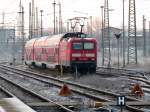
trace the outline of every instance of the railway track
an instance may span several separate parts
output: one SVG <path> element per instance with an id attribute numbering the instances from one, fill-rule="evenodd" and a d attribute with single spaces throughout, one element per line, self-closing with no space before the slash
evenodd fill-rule
<path id="1" fill-rule="evenodd" d="M 0 99 L 3 98 L 10 98 L 15 96 L 7 90 L 1 86 L 0 87 Z"/>
<path id="2" fill-rule="evenodd" d="M 54 85 L 61 88 L 64 83 L 67 84 L 68 84 L 72 91 L 85 96 L 90 97 L 97 100 L 102 101 L 111 101 L 113 100 L 118 96 L 120 95 L 118 94 L 106 91 L 100 90 L 99 90 L 96 88 L 95 88 L 88 86 L 76 83 L 70 81 L 66 81 L 59 79 L 49 76 L 44 76 L 46 75 L 39 74 L 32 72 L 30 72 L 14 68 L 9 67 L 7 68 L 5 67 L 7 66 L 3 67 L 3 71 L 5 69 L 8 71 L 14 72 L 14 73 L 18 74 L 31 78 L 35 79 L 39 81 L 47 84 Z M 133 101 L 134 100 L 139 100 L 131 97 L 127 97 L 126 96 L 127 100 Z M 108 99 L 108 95 L 110 96 Z M 92 94 L 95 93 L 94 95 Z M 106 94 L 106 98 L 105 96 Z"/>
<path id="3" fill-rule="evenodd" d="M 116 77 L 125 76 L 127 79 L 134 80 L 134 81 L 139 83 L 142 88 L 144 93 L 149 94 L 150 94 L 150 81 L 149 76 L 150 78 L 150 72 L 140 71 L 131 70 L 125 69 L 109 68 L 107 68 L 101 67 L 97 72 L 98 75 L 102 75 L 102 77 L 104 73 L 106 76 L 106 77 L 110 77 L 109 76 L 110 73 L 111 75 Z M 132 84 L 129 86 L 133 87 L 134 85 Z"/>
<path id="4" fill-rule="evenodd" d="M 147 85 L 142 85 L 143 88 L 149 88 L 150 84 L 150 72 L 140 71 L 131 70 L 125 69 L 110 68 L 107 68 L 101 67 L 97 72 L 98 75 L 102 75 L 105 74 L 105 76 L 110 76 L 108 75 L 117 76 L 125 76 L 129 79 L 141 82 L 142 83 L 146 84 Z M 150 89 L 149 91 L 147 90 L 145 90 L 145 92 L 150 93 Z"/>
<path id="5" fill-rule="evenodd" d="M 39 94 L 34 92 L 34 91 L 28 89 L 18 84 L 13 82 L 13 81 L 6 78 L 1 75 L 0 76 L 0 84 L 5 88 L 2 88 L 2 90 L 7 92 L 7 94 L 11 97 L 16 97 L 20 99 L 27 104 L 30 104 L 34 102 L 37 103 L 51 103 L 57 107 L 68 112 L 75 112 L 66 107 L 47 98 L 42 96 L 42 95 Z M 42 106 L 40 110 L 44 109 L 42 108 Z"/>
<path id="6" fill-rule="evenodd" d="M 109 72 L 109 74 L 117 76 L 118 74 L 118 76 L 122 75 L 129 76 L 134 76 L 146 79 L 147 80 L 149 80 L 150 78 L 150 72 L 141 71 L 135 70 L 123 69 L 113 68 L 99 67 L 97 70 L 97 74 L 108 74 Z"/>
<path id="7" fill-rule="evenodd" d="M 50 84 L 50 85 L 52 84 L 58 87 L 63 87 L 61 86 L 65 83 L 69 85 L 72 91 L 81 95 L 83 95 L 93 99 L 106 102 L 115 101 L 117 96 L 120 94 L 112 93 L 110 92 L 97 90 L 96 88 L 92 88 L 88 86 L 83 85 L 74 83 L 72 82 L 62 80 L 54 78 L 55 77 L 46 76 L 39 74 L 31 72 L 25 71 L 18 69 L 6 66 L 0 66 L 1 69 L 8 71 L 10 71 L 16 74 L 22 75 L 26 77 L 28 77 L 34 79 L 35 79 L 44 83 Z M 138 101 L 140 100 L 130 97 L 126 97 L 127 100 L 134 101 Z M 134 107 L 128 106 L 130 107 L 126 106 L 129 107 L 126 109 L 132 108 Z M 139 112 L 143 111 L 139 109 L 136 109 L 140 111 Z"/>

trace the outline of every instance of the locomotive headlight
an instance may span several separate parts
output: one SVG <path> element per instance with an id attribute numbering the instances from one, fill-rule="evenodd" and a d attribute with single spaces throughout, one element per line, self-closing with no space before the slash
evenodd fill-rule
<path id="1" fill-rule="evenodd" d="M 88 53 L 87 52 L 86 57 L 95 57 L 95 54 L 93 53 Z"/>
<path id="2" fill-rule="evenodd" d="M 72 53 L 72 57 L 81 57 L 81 54 L 79 53 Z"/>
<path id="3" fill-rule="evenodd" d="M 96 58 L 91 58 L 92 61 L 96 60 L 94 59 Z"/>

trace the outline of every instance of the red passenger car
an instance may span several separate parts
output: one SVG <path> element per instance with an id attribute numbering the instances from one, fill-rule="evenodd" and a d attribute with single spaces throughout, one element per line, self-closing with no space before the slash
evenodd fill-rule
<path id="1" fill-rule="evenodd" d="M 94 38 L 87 38 L 85 34 L 79 32 L 77 33 L 69 33 L 56 35 L 52 36 L 48 36 L 39 38 L 32 39 L 27 42 L 25 46 L 25 63 L 29 65 L 37 66 L 41 66 L 44 68 L 60 68 L 61 65 L 64 69 L 70 69 L 68 70 L 75 71 L 76 69 L 79 71 L 85 71 L 94 72 L 96 71 L 97 61 L 97 48 L 96 39 Z"/>

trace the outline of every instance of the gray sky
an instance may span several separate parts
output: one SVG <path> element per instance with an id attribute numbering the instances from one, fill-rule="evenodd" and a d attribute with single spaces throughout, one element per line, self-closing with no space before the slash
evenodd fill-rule
<path id="1" fill-rule="evenodd" d="M 103 5 L 103 0 L 60 0 L 60 1 L 62 4 L 62 15 L 64 19 L 64 21 L 69 18 L 73 18 L 75 16 L 85 16 L 89 17 L 90 16 L 97 17 L 101 18 L 101 13 L 100 6 Z M 114 11 L 110 12 L 110 25 L 114 26 L 115 27 L 121 27 L 122 23 L 122 0 L 109 0 L 109 5 L 111 9 L 114 9 Z M 53 8 L 52 4 L 53 0 L 35 0 L 36 7 L 37 5 L 39 9 L 40 10 L 44 10 L 44 27 L 47 27 L 52 26 L 53 18 L 52 11 L 53 13 Z M 16 12 L 17 13 L 10 14 L 6 14 L 5 21 L 8 22 L 13 20 L 16 19 L 17 14 L 19 7 L 19 1 L 21 0 L 0 0 L 0 12 L 1 14 L 3 9 L 4 9 L 6 13 L 12 12 Z M 149 22 L 150 20 L 150 0 L 136 0 L 137 14 L 137 26 L 138 28 L 142 28 L 142 15 L 144 14 Z M 28 23 L 28 3 L 32 0 L 22 0 L 22 2 L 25 8 L 25 22 Z M 128 0 L 125 0 L 125 25 L 127 25 L 128 17 Z M 85 12 L 83 13 L 88 13 L 88 15 L 79 13 L 75 13 L 74 11 Z M 57 4 L 59 0 L 56 0 Z M 0 22 L 2 20 L 1 18 Z M 148 25 L 147 26 L 148 28 Z"/>

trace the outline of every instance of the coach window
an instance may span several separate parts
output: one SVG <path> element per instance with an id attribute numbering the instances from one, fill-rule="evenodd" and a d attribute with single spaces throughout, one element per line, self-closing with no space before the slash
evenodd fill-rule
<path id="1" fill-rule="evenodd" d="M 79 43 L 75 42 L 72 44 L 72 49 L 75 50 L 79 50 L 83 49 L 83 47 L 82 43 L 78 42 Z"/>
<path id="2" fill-rule="evenodd" d="M 84 42 L 84 49 L 90 50 L 94 49 L 94 43 L 90 42 Z"/>

